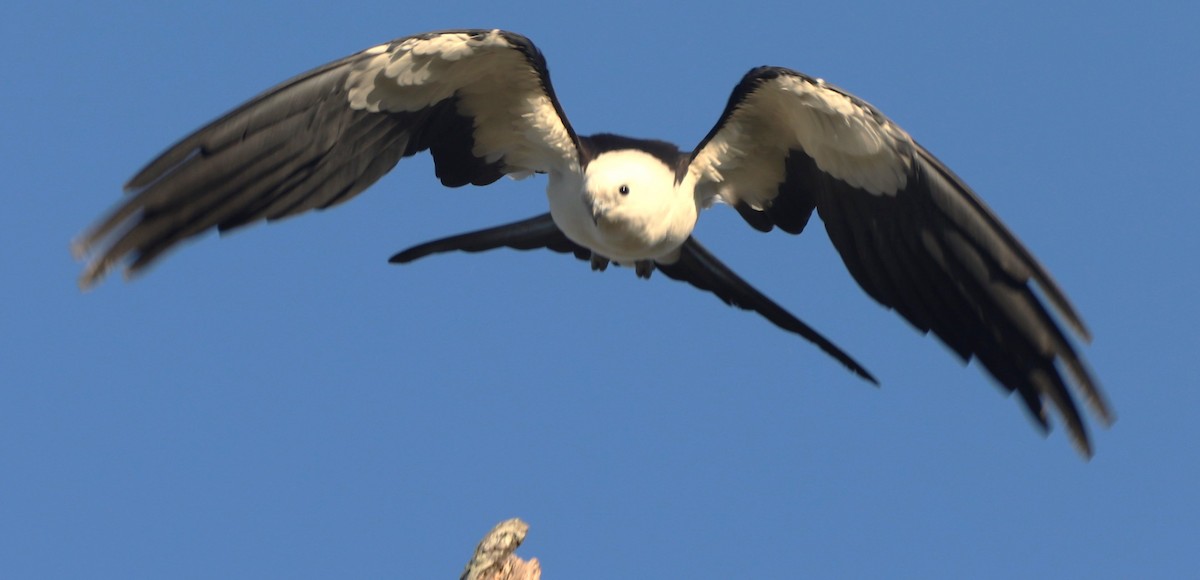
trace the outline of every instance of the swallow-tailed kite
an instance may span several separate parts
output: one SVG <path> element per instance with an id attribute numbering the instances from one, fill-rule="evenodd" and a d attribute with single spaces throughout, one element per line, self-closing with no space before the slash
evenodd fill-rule
<path id="1" fill-rule="evenodd" d="M 824 81 L 778 66 L 751 69 L 736 86 L 715 126 L 691 152 L 670 143 L 608 134 L 578 135 L 556 99 L 543 55 L 526 37 L 501 30 L 462 30 L 420 34 L 382 44 L 315 69 L 272 88 L 172 146 L 128 181 L 129 197 L 75 242 L 76 256 L 90 256 L 80 285 L 90 287 L 120 262 L 134 274 L 181 242 L 215 228 L 220 231 L 342 203 L 367 188 L 405 157 L 429 150 L 444 186 L 487 185 L 504 176 L 546 175 L 549 212 L 523 221 L 425 243 L 396 254 L 390 261 L 402 264 L 438 252 L 544 248 L 573 254 L 601 271 L 612 261 L 648 278 L 653 270 L 711 292 L 728 304 L 753 311 L 812 342 L 860 376 L 875 379 L 850 356 L 736 275 L 691 236 L 700 211 L 718 202 L 730 205 L 756 230 L 801 234 L 815 209 L 852 276 L 872 298 L 897 311 L 923 333 L 931 331 L 965 362 L 974 356 L 1007 391 L 1017 391 L 1043 432 L 1049 427 L 1045 403 L 1056 408 L 1081 452 L 1090 456 L 1091 447 L 1068 381 L 1106 424 L 1112 417 L 1096 382 L 1051 309 L 1080 340 L 1091 340 L 1083 322 L 1049 274 L 964 182 L 872 105 Z"/>

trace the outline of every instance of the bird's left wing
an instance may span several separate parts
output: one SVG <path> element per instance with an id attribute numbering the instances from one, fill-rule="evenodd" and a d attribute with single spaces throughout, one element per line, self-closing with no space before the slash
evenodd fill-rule
<path id="1" fill-rule="evenodd" d="M 125 187 L 132 194 L 110 214 L 76 240 L 73 249 L 78 257 L 92 257 L 79 281 L 84 288 L 97 282 L 111 267 L 125 261 L 131 273 L 143 268 L 179 242 L 215 228 L 223 231 L 263 219 L 272 220 L 346 201 L 378 180 L 402 158 L 427 150 L 432 153 L 438 178 L 447 186 L 486 185 L 506 174 L 519 175 L 556 170 L 570 171 L 579 166 L 579 143 L 555 97 L 543 55 L 526 37 L 498 30 L 463 30 L 421 34 L 382 44 L 318 68 L 276 86 L 175 144 L 141 170 Z"/>
<path id="2" fill-rule="evenodd" d="M 1044 297 L 1082 339 L 1090 338 L 1081 320 L 1045 269 L 966 184 L 872 105 L 822 81 L 785 68 L 763 67 L 750 71 L 736 87 L 718 123 L 694 151 L 687 171 L 704 203 L 720 201 L 733 205 L 750 225 L 764 232 L 776 226 L 790 233 L 801 233 L 815 208 L 849 271 L 864 290 L 883 305 L 896 310 L 922 332 L 931 331 L 963 359 L 977 358 L 1005 389 L 1019 393 L 1038 424 L 1048 425 L 1042 402 L 1049 401 L 1062 416 L 1072 437 L 1085 454 L 1091 454 L 1087 434 L 1058 364 L 1064 365 L 1078 391 L 1105 422 L 1112 418 L 1093 376 L 1032 286 L 1035 282 Z"/>

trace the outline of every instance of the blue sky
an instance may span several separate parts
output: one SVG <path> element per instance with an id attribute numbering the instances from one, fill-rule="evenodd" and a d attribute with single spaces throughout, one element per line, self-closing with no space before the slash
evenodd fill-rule
<path id="1" fill-rule="evenodd" d="M 1185 3 L 738 3 L 543 3 L 254 2 L 74 3 L 16 1 L 3 8 L 2 148 L 7 208 L 0 215 L 4 297 L 0 320 L 0 576 L 33 578 L 234 577 L 456 577 L 479 537 L 496 522 L 518 515 L 532 525 L 521 554 L 541 558 L 547 578 L 1018 577 L 1178 577 L 1194 570 L 1200 518 L 1196 372 L 1200 243 L 1194 233 L 1200 165 L 1194 132 L 1198 9 Z M 499 26 L 525 33 L 546 53 L 563 107 L 580 133 L 609 131 L 694 145 L 710 129 L 736 80 L 753 65 L 778 64 L 823 77 L 879 106 L 971 184 L 1050 269 L 1089 323 L 1096 340 L 1085 351 L 1119 415 L 1113 429 L 1092 428 L 1097 456 L 1081 462 L 1060 430 L 1040 438 L 1015 399 L 1004 397 L 974 365 L 963 369 L 946 349 L 868 299 L 850 280 L 819 225 L 800 237 L 756 234 L 726 207 L 705 214 L 696 235 L 745 278 L 848 350 L 883 381 L 881 390 L 866 385 L 810 345 L 716 299 L 660 276 L 646 283 L 623 268 L 595 274 L 583 263 L 549 252 L 438 256 L 402 268 L 385 263 L 391 253 L 428 239 L 543 213 L 543 180 L 448 191 L 435 182 L 428 158 L 408 159 L 369 192 L 336 210 L 190 243 L 132 284 L 115 278 L 88 294 L 78 291 L 68 241 L 120 198 L 120 185 L 155 154 L 190 131 L 283 78 L 382 41 L 426 30 Z"/>

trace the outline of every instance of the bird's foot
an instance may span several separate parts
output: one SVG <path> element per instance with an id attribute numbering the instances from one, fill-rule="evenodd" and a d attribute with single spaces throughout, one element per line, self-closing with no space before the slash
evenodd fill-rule
<path id="1" fill-rule="evenodd" d="M 635 263 L 635 272 L 639 278 L 649 279 L 655 268 L 655 263 L 651 260 L 640 260 Z"/>

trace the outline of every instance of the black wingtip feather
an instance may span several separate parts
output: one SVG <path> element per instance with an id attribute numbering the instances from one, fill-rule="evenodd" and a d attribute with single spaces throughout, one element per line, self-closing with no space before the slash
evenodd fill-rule
<path id="1" fill-rule="evenodd" d="M 804 152 L 790 151 L 786 160 L 787 176 L 770 210 L 756 214 L 739 211 L 754 228 L 764 230 L 763 216 L 776 225 L 795 216 L 807 218 L 806 198 L 814 200 L 830 237 L 852 276 L 873 299 L 896 311 L 923 333 L 930 331 L 965 361 L 976 357 L 1004 389 L 1018 392 L 1040 431 L 1050 428 L 1045 406 L 1055 407 L 1074 445 L 1084 457 L 1091 457 L 1091 443 L 1071 392 L 1078 393 L 1107 425 L 1112 414 L 1093 376 L 1061 328 L 1071 327 L 1086 341 L 1089 337 L 1080 318 L 1045 270 L 964 183 L 918 145 L 911 147 L 912 167 L 905 188 L 893 194 L 874 194 L 857 189 L 825 173 Z M 1061 327 L 1043 305 L 1052 305 L 1066 324 Z M 796 196 L 787 183 L 804 183 L 802 195 Z M 1034 292 L 1034 287 L 1044 291 L 1044 302 Z M 1073 390 L 1064 383 L 1069 373 Z"/>

